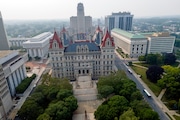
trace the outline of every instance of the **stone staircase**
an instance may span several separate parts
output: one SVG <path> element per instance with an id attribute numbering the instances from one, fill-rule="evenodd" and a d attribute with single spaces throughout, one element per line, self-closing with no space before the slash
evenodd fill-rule
<path id="1" fill-rule="evenodd" d="M 82 101 L 96 100 L 97 98 L 97 90 L 96 81 L 92 81 L 91 78 L 91 76 L 78 76 L 75 82 L 71 83 L 73 84 L 73 93 L 75 97 L 76 97 L 79 102 Z"/>

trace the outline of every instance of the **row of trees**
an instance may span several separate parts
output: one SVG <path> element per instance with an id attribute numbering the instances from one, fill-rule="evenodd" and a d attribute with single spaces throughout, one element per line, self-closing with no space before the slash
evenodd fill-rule
<path id="1" fill-rule="evenodd" d="M 138 60 L 140 61 L 144 61 L 148 64 L 153 65 L 160 65 L 164 64 L 167 65 L 171 65 L 175 63 L 176 61 L 176 56 L 172 53 L 166 53 L 162 55 L 160 54 L 148 54 L 144 56 L 139 56 Z"/>
<path id="2" fill-rule="evenodd" d="M 52 78 L 47 74 L 45 74 L 42 78 L 43 83 L 37 87 L 30 97 L 27 98 L 27 99 L 21 108 L 18 112 L 20 119 L 25 120 L 36 120 L 34 119 L 41 120 L 68 120 L 72 119 L 73 112 L 77 109 L 78 105 L 77 104 L 77 99 L 73 96 L 72 87 L 72 86 L 67 79 L 58 79 Z"/>
<path id="3" fill-rule="evenodd" d="M 94 114 L 96 119 L 99 120 L 114 120 L 112 119 L 119 120 L 131 119 L 136 120 L 159 120 L 158 114 L 152 110 L 144 100 L 140 92 L 136 87 L 136 84 L 132 81 L 127 78 L 125 73 L 122 71 L 118 71 L 117 73 L 113 73 L 110 75 L 105 77 L 101 77 L 98 82 L 98 90 L 99 96 L 106 99 L 104 103 L 98 107 Z"/>

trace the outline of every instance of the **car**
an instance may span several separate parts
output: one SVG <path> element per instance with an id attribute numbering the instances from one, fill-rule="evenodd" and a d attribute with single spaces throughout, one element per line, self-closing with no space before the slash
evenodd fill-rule
<path id="1" fill-rule="evenodd" d="M 128 67 L 128 71 L 131 75 L 132 73 L 132 72 Z"/>

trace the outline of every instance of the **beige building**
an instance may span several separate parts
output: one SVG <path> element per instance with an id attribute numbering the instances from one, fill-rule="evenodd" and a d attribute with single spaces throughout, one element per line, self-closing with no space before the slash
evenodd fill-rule
<path id="1" fill-rule="evenodd" d="M 65 48 L 63 44 L 65 40 L 58 36 L 57 32 L 54 32 L 54 36 L 53 37 L 50 41 L 49 55 L 50 57 L 50 63 L 52 67 L 52 76 L 54 77 L 61 78 L 66 77 L 71 80 L 75 80 L 77 76 L 89 75 L 93 78 L 91 79 L 96 79 L 101 76 L 109 75 L 114 69 L 115 64 L 114 63 L 115 58 L 114 49 L 115 47 L 114 42 L 108 31 L 107 31 L 103 37 L 104 38 L 100 38 L 102 33 L 101 34 L 102 31 L 97 29 L 96 34 L 99 32 L 100 35 L 96 35 L 94 39 L 95 40 L 76 40 L 73 42 L 69 42 L 69 43 Z"/>
<path id="2" fill-rule="evenodd" d="M 114 39 L 115 44 L 116 48 L 121 48 L 124 53 L 127 54 L 128 54 L 128 56 L 132 58 L 136 58 L 142 55 L 145 55 L 146 54 L 147 46 L 147 38 L 144 36 L 140 34 L 131 33 L 120 29 L 114 28 L 116 29 L 111 30 L 111 34 Z"/>
<path id="3" fill-rule="evenodd" d="M 85 16 L 84 9 L 84 7 L 82 3 L 78 3 L 77 10 L 77 16 L 74 16 L 70 17 L 70 35 L 74 35 L 74 39 L 82 39 L 87 35 L 92 33 L 92 17 L 90 16 Z"/>
<path id="4" fill-rule="evenodd" d="M 113 36 L 114 40 L 115 43 L 116 47 L 117 48 L 121 48 L 125 54 L 127 54 L 132 58 L 138 58 L 139 56 L 151 53 L 172 53 L 173 51 L 175 39 L 175 37 L 169 35 L 169 33 L 137 33 L 129 32 L 119 29 L 116 28 L 111 31 L 112 38 Z"/>

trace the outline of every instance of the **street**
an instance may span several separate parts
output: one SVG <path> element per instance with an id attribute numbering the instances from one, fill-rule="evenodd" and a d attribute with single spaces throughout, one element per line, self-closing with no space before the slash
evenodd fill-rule
<path id="1" fill-rule="evenodd" d="M 144 89 L 148 90 L 149 93 L 149 88 L 143 83 L 140 81 L 140 77 L 139 79 L 138 76 L 134 73 L 132 74 L 128 72 L 129 67 L 125 64 L 126 63 L 122 61 L 124 60 L 120 60 L 120 59 L 117 55 L 115 59 L 115 64 L 118 69 L 118 70 L 122 70 L 125 71 L 126 74 L 128 78 L 129 78 L 135 82 L 137 87 L 140 91 L 144 98 L 153 110 L 157 112 L 158 113 L 161 120 L 169 120 L 169 117 L 163 112 L 162 107 L 159 107 L 162 105 L 158 105 L 158 103 L 155 98 L 156 96 L 154 94 L 150 93 L 152 96 L 153 97 L 148 97 L 143 91 Z"/>

